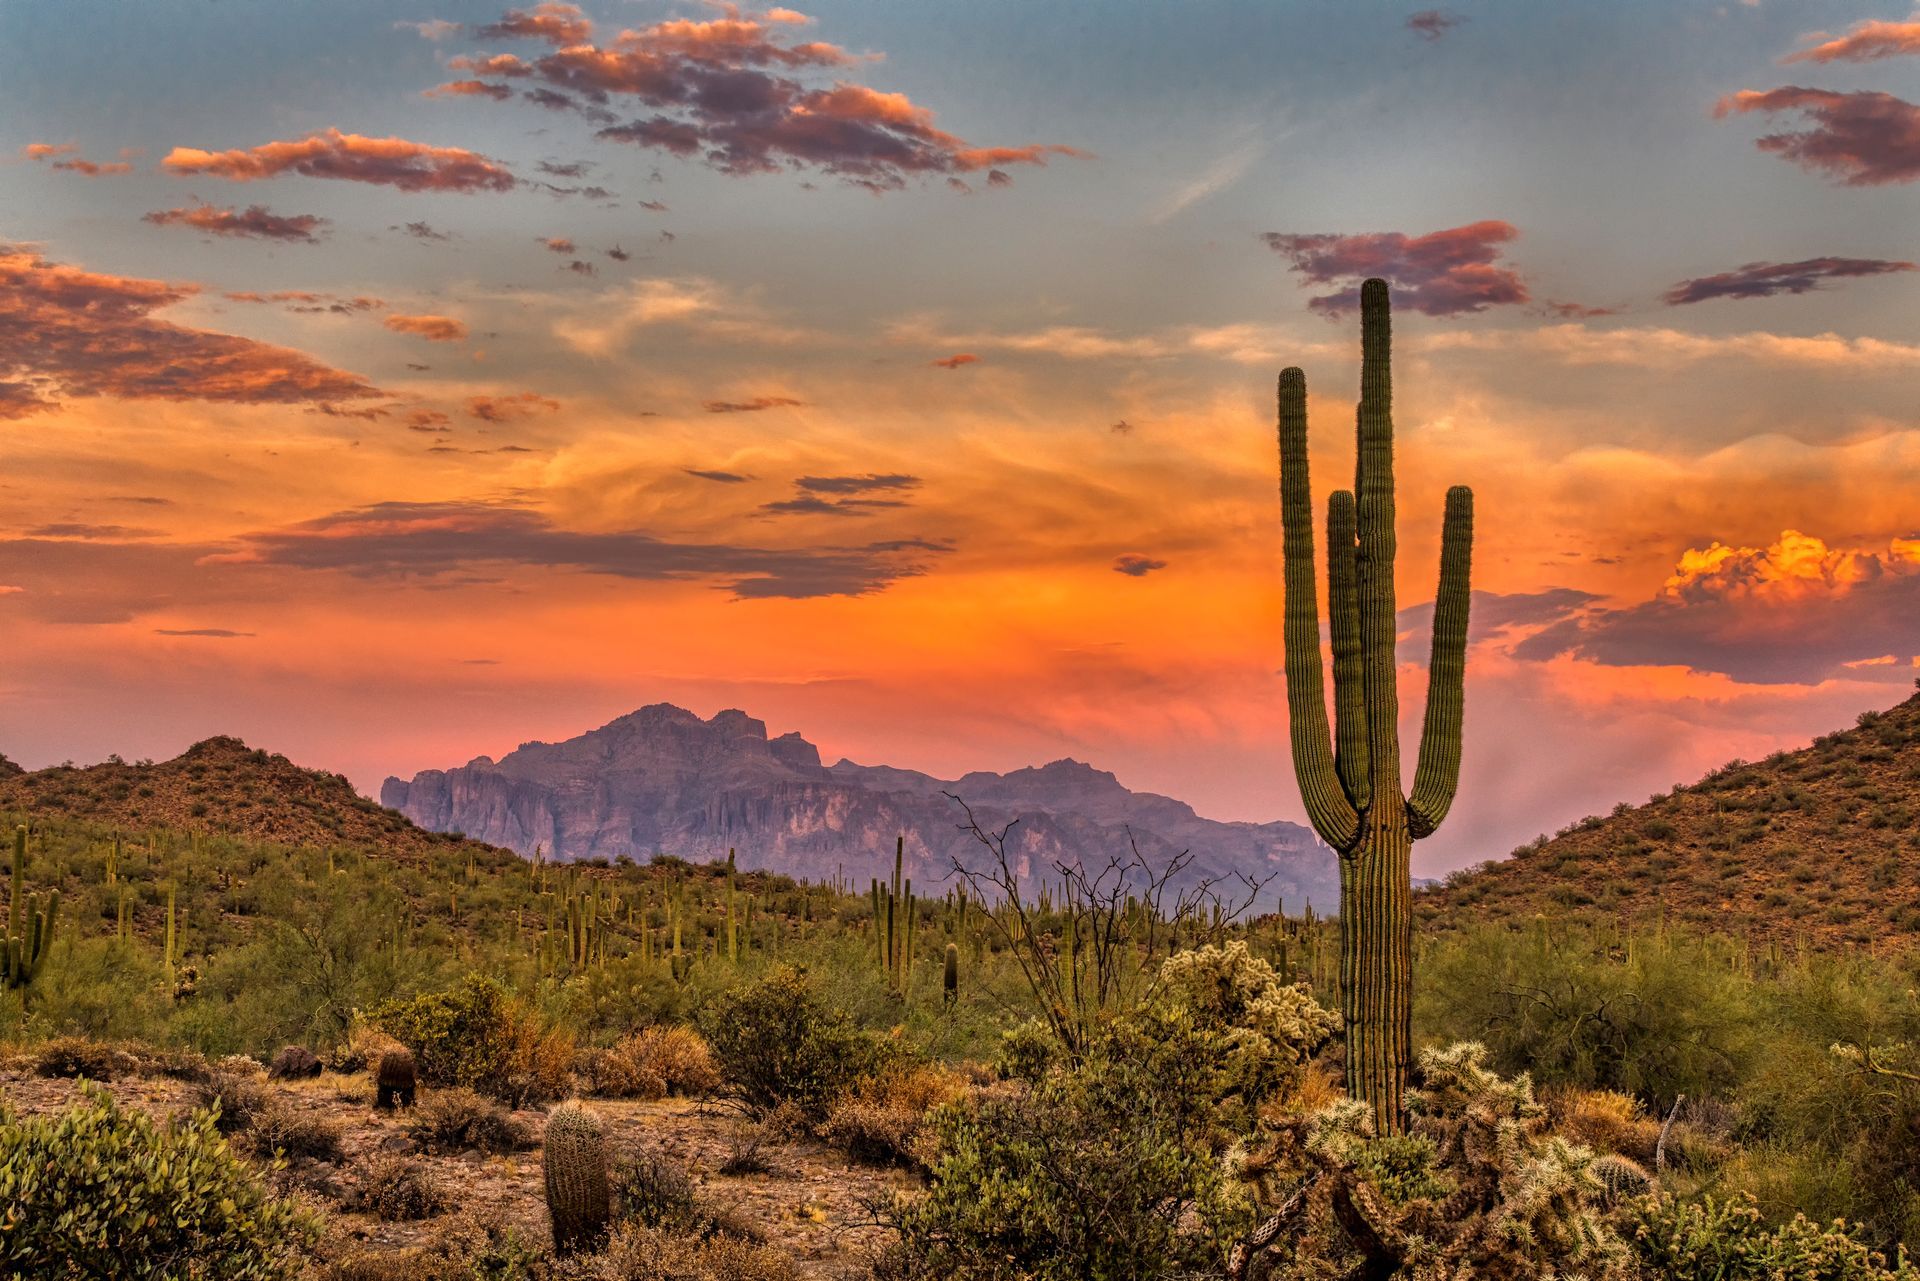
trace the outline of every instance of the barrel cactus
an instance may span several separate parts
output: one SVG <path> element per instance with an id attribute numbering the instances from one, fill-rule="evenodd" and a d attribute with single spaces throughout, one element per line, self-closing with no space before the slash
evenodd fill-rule
<path id="1" fill-rule="evenodd" d="M 1605 1188 L 1608 1204 L 1615 1204 L 1650 1193 L 1654 1187 L 1654 1179 L 1646 1169 L 1633 1160 L 1617 1154 L 1610 1153 L 1597 1156 L 1588 1168 Z"/>
<path id="2" fill-rule="evenodd" d="M 413 1107 L 416 1097 L 417 1075 L 415 1060 L 411 1052 L 403 1048 L 392 1048 L 382 1054 L 376 1067 L 376 1109 L 393 1110 L 396 1106 Z"/>
<path id="3" fill-rule="evenodd" d="M 556 1254 L 564 1255 L 595 1248 L 605 1236 L 611 1211 L 611 1196 L 605 1128 L 600 1116 L 578 1100 L 568 1100 L 552 1110 L 547 1122 L 543 1155 L 544 1182 Z"/>

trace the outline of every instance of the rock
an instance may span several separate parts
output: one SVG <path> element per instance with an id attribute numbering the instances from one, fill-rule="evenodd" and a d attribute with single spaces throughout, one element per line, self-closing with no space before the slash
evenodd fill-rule
<path id="1" fill-rule="evenodd" d="M 270 1079 L 297 1079 L 317 1077 L 322 1072 L 322 1065 L 316 1056 L 303 1046 L 289 1045 L 277 1052 L 269 1065 L 268 1074 Z"/>

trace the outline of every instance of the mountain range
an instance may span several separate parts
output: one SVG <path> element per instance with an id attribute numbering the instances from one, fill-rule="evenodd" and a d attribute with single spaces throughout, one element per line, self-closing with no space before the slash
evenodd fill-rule
<path id="1" fill-rule="evenodd" d="M 769 738 L 764 722 L 736 709 L 705 718 L 671 704 L 654 704 L 563 742 L 526 742 L 496 761 L 484 755 L 458 767 L 385 780 L 380 801 L 422 827 L 564 860 L 672 855 L 703 862 L 735 850 L 739 864 L 822 881 L 843 876 L 856 883 L 890 868 L 896 837 L 904 838 L 907 871 L 923 889 L 935 886 L 960 862 L 977 869 L 991 854 L 964 825 L 963 800 L 985 831 L 1013 825 L 1006 849 L 1023 884 L 1059 880 L 1056 863 L 1098 869 L 1135 847 L 1148 866 L 1163 867 L 1184 850 L 1191 858 L 1171 886 L 1190 890 L 1204 878 L 1234 886 L 1237 873 L 1263 880 L 1259 906 L 1331 911 L 1338 902 L 1335 856 L 1307 828 L 1287 822 L 1222 822 L 1202 818 L 1182 801 L 1126 788 L 1111 773 L 1068 759 L 1006 773 L 974 772 L 950 781 L 907 769 L 842 761 L 824 766 L 816 747 L 795 732 Z"/>

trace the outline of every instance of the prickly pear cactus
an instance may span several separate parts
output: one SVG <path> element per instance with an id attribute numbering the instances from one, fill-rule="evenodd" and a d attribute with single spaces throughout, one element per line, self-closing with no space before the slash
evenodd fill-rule
<path id="1" fill-rule="evenodd" d="M 611 1210 L 611 1195 L 605 1127 L 600 1117 L 578 1100 L 567 1100 L 552 1111 L 547 1121 L 543 1157 L 545 1187 L 556 1254 L 564 1255 L 594 1248 L 605 1235 Z"/>

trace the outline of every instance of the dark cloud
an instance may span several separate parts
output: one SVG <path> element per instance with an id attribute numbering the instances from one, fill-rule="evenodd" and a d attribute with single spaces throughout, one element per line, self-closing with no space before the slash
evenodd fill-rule
<path id="1" fill-rule="evenodd" d="M 751 476 L 727 471 L 690 468 L 684 468 L 685 473 L 694 477 L 718 483 L 727 484 L 745 483 L 753 479 Z"/>
<path id="2" fill-rule="evenodd" d="M 1051 156 L 1082 154 L 1069 147 L 1039 144 L 980 148 L 934 126 L 932 113 L 898 93 L 884 93 L 839 78 L 829 85 L 809 85 L 797 77 L 806 73 L 841 72 L 865 60 L 821 41 L 791 41 L 778 11 L 751 18 L 730 7 L 711 20 L 671 19 L 626 32 L 605 46 L 590 44 L 590 25 L 567 5 L 511 13 L 482 33 L 543 40 L 554 48 L 530 60 L 511 55 L 457 58 L 448 65 L 477 76 L 541 81 L 523 95 L 555 109 L 605 113 L 604 103 L 633 100 L 651 113 L 601 130 L 599 136 L 687 157 L 732 174 L 751 174 L 793 169 L 822 171 L 875 191 L 898 189 L 912 177 L 986 172 L 989 186 L 1009 183 L 1004 165 L 1044 165 Z"/>
<path id="3" fill-rule="evenodd" d="M 1262 239 L 1276 252 L 1289 258 L 1292 269 L 1310 284 L 1339 286 L 1335 292 L 1311 298 L 1309 308 L 1332 316 L 1357 310 L 1361 280 L 1383 276 L 1393 287 L 1395 305 L 1435 316 L 1453 316 L 1528 301 L 1529 295 L 1519 273 L 1497 261 L 1519 230 L 1505 221 L 1488 220 L 1416 236 L 1396 232 L 1352 235 L 1264 233 Z"/>
<path id="4" fill-rule="evenodd" d="M 313 243 L 317 238 L 315 233 L 327 223 L 326 219 L 313 215 L 276 215 L 260 204 L 252 205 L 243 210 L 224 209 L 203 203 L 188 207 L 146 213 L 142 220 L 158 225 L 175 225 L 227 237 L 264 239 Z"/>
<path id="5" fill-rule="evenodd" d="M 659 212 L 663 213 L 669 211 L 669 207 L 662 202 L 655 200 L 644 201 L 638 202 L 638 207 L 653 212 Z"/>
<path id="6" fill-rule="evenodd" d="M 26 530 L 28 537 L 44 538 L 120 541 L 157 535 L 159 530 L 110 524 L 64 522 L 45 524 Z"/>
<path id="7" fill-rule="evenodd" d="M 166 170 L 180 174 L 206 174 L 236 181 L 258 181 L 289 173 L 391 186 L 406 191 L 510 191 L 517 183 L 509 170 L 471 151 L 453 147 L 439 147 L 398 138 L 372 138 L 329 129 L 303 139 L 271 142 L 250 148 L 215 152 L 176 146 L 161 162 Z"/>
<path id="8" fill-rule="evenodd" d="M 1113 434 L 1128 435 L 1135 431 L 1135 426 L 1129 421 L 1122 419 L 1111 424 L 1109 429 Z"/>
<path id="9" fill-rule="evenodd" d="M 902 500 L 887 499 L 845 498 L 829 500 L 812 494 L 803 494 L 790 499 L 773 501 L 763 504 L 759 510 L 776 515 L 826 515 L 840 517 L 858 517 L 871 515 L 883 510 L 902 508 L 911 505 Z"/>
<path id="10" fill-rule="evenodd" d="M 452 239 L 451 234 L 434 228 L 426 221 L 413 221 L 390 229 L 402 231 L 413 238 L 434 241 L 448 241 Z"/>
<path id="11" fill-rule="evenodd" d="M 253 304 L 281 304 L 290 312 L 309 314 L 330 313 L 343 315 L 382 309 L 387 305 L 383 299 L 367 296 L 341 297 L 333 294 L 311 291 L 288 290 L 266 293 L 247 291 L 226 292 L 223 297 L 229 301 Z"/>
<path id="12" fill-rule="evenodd" d="M 619 262 L 626 262 L 631 258 L 631 254 L 617 245 L 604 251 L 605 255 L 611 260 Z"/>
<path id="13" fill-rule="evenodd" d="M 1477 643 L 1502 637 L 1511 632 L 1548 627 L 1571 617 L 1601 599 L 1590 592 L 1564 587 L 1552 587 L 1529 593 L 1499 593 L 1475 590 L 1471 595 L 1469 617 L 1469 640 Z M 1397 618 L 1401 646 L 1417 654 L 1430 645 L 1434 603 L 1430 600 L 1398 610 Z"/>
<path id="14" fill-rule="evenodd" d="M 257 633 L 217 628 L 172 629 L 162 628 L 155 628 L 153 633 L 164 636 L 226 639 L 241 638 L 253 638 Z"/>
<path id="15" fill-rule="evenodd" d="M 1675 285 L 1662 296 L 1668 305 L 1682 305 L 1723 298 L 1761 298 L 1783 293 L 1800 294 L 1819 288 L 1822 281 L 1914 271 L 1917 264 L 1907 261 L 1829 257 L 1786 263 L 1755 262 L 1726 273 L 1686 280 Z"/>
<path id="16" fill-rule="evenodd" d="M 1920 646 L 1912 621 L 1920 616 L 1920 540 L 1897 540 L 1887 552 L 1833 550 L 1820 540 L 1788 530 L 1773 546 L 1732 548 L 1717 544 L 1703 551 L 1689 551 L 1658 596 L 1634 606 L 1586 608 L 1519 642 L 1511 652 L 1522 660 L 1544 661 L 1566 655 L 1609 666 L 1674 666 L 1723 675 L 1742 683 L 1813 685 L 1835 677 L 1906 679 Z"/>
<path id="17" fill-rule="evenodd" d="M 1127 554 L 1116 558 L 1112 567 L 1114 572 L 1133 577 L 1144 577 L 1154 572 L 1168 567 L 1168 562 L 1139 554 Z"/>
<path id="18" fill-rule="evenodd" d="M 594 533 L 559 529 L 548 517 L 523 507 L 482 502 L 414 503 L 393 501 L 246 536 L 244 550 L 211 559 L 212 563 L 267 565 L 338 571 L 366 578 L 432 578 L 473 572 L 479 566 L 514 564 L 545 569 L 568 569 L 647 581 L 715 580 L 738 598 L 792 598 L 871 594 L 899 579 L 923 573 L 922 562 L 881 547 L 769 549 L 729 545 L 673 542 L 636 530 Z M 945 549 L 917 546 L 920 553 Z"/>
<path id="19" fill-rule="evenodd" d="M 576 274 L 586 276 L 592 276 L 596 274 L 596 270 L 592 263 L 581 259 L 574 259 L 567 264 L 566 269 Z"/>
<path id="20" fill-rule="evenodd" d="M 1464 23 L 1466 19 L 1462 16 L 1440 9 L 1429 9 L 1412 13 L 1405 21 L 1404 26 L 1428 41 L 1436 41 L 1442 38 L 1452 29 Z"/>
<path id="21" fill-rule="evenodd" d="M 726 413 L 757 412 L 775 408 L 803 406 L 805 402 L 794 398 L 781 396 L 762 396 L 739 402 L 714 400 L 704 402 L 703 408 L 709 413 Z"/>
<path id="22" fill-rule="evenodd" d="M 880 491 L 895 491 L 916 488 L 922 483 L 919 477 L 900 473 L 869 473 L 864 475 L 820 476 L 802 476 L 795 481 L 796 489 L 810 493 L 847 494 Z"/>
<path id="23" fill-rule="evenodd" d="M 152 313 L 195 294 L 195 286 L 95 273 L 51 262 L 22 247 L 0 244 L 0 417 L 20 417 L 52 407 L 59 398 L 104 395 L 140 399 L 250 403 L 338 403 L 381 394 L 359 376 L 332 369 L 299 352 L 230 335 L 184 327 L 154 317 Z"/>
<path id="24" fill-rule="evenodd" d="M 543 161 L 537 165 L 538 170 L 551 176 L 566 178 L 581 178 L 593 168 L 593 162 L 582 160 L 563 163 Z"/>
<path id="25" fill-rule="evenodd" d="M 1800 112 L 1813 123 L 1805 130 L 1762 135 L 1755 145 L 1811 171 L 1824 173 L 1849 186 L 1876 186 L 1920 180 L 1920 107 L 1888 94 L 1874 91 L 1841 92 L 1789 86 L 1767 91 L 1741 91 L 1721 99 L 1714 110 L 1716 118 L 1753 112 Z"/>

